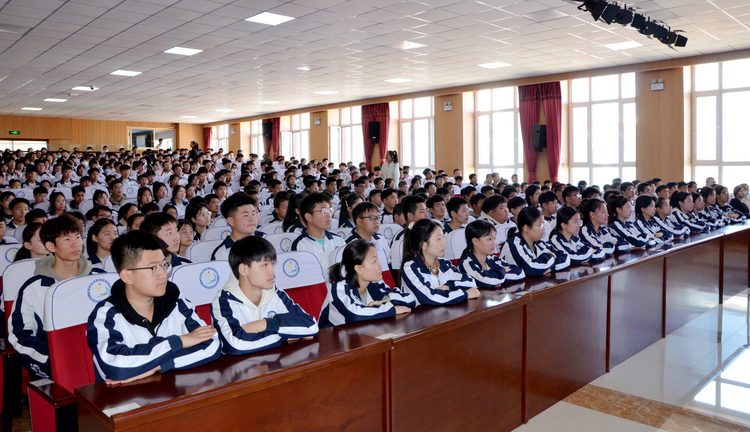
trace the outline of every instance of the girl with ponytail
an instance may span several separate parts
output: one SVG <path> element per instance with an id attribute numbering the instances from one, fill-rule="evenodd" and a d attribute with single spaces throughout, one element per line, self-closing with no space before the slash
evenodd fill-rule
<path id="1" fill-rule="evenodd" d="M 475 280 L 478 288 L 491 289 L 500 289 L 502 283 L 521 280 L 526 277 L 524 273 L 518 266 L 507 263 L 493 254 L 496 248 L 495 237 L 495 228 L 493 224 L 485 220 L 476 220 L 465 227 L 466 247 L 462 254 L 458 267 L 461 272 L 470 276 Z"/>
<path id="2" fill-rule="evenodd" d="M 581 227 L 583 223 L 581 214 L 578 210 L 572 207 L 563 207 L 557 212 L 556 221 L 556 226 L 550 238 L 550 243 L 554 250 L 568 254 L 570 258 L 571 264 L 580 264 L 591 261 L 596 261 L 604 259 L 606 255 L 601 248 L 595 248 L 582 242 L 578 236 Z"/>
<path id="3" fill-rule="evenodd" d="M 636 230 L 642 234 L 648 236 L 658 245 L 672 241 L 673 237 L 670 233 L 662 231 L 660 225 L 651 222 L 656 214 L 656 198 L 650 195 L 640 195 L 635 202 L 636 220 L 634 224 Z"/>
<path id="4" fill-rule="evenodd" d="M 511 228 L 508 232 L 508 238 L 501 252 L 501 258 L 510 264 L 519 266 L 527 276 L 535 276 L 548 275 L 554 270 L 561 270 L 570 266 L 570 260 L 567 254 L 561 251 L 553 252 L 543 241 L 545 221 L 543 214 L 537 209 L 533 207 L 526 207 L 519 213 L 517 221 L 517 228 Z"/>
<path id="5" fill-rule="evenodd" d="M 580 231 L 580 239 L 586 244 L 596 249 L 601 249 L 608 256 L 612 255 L 615 249 L 615 241 L 610 234 L 606 226 L 608 214 L 605 202 L 598 199 L 584 199 L 579 206 L 583 219 L 583 226 Z"/>
<path id="6" fill-rule="evenodd" d="M 632 223 L 628 221 L 633 212 L 633 208 L 630 202 L 630 199 L 623 195 L 612 195 L 608 201 L 609 223 L 610 232 L 616 240 L 616 252 L 626 252 L 636 248 L 642 248 L 655 245 L 655 241 L 646 235 L 641 233 L 636 230 Z"/>
<path id="7" fill-rule="evenodd" d="M 324 328 L 358 321 L 373 320 L 410 312 L 416 305 L 414 296 L 388 286 L 382 281 L 382 266 L 379 261 L 376 246 L 372 243 L 359 239 L 351 242 L 344 248 L 342 261 L 332 266 L 329 271 L 331 286 L 324 302 L 319 320 L 319 327 Z"/>
<path id="8" fill-rule="evenodd" d="M 403 261 L 401 272 L 401 282 L 405 292 L 413 294 L 416 298 L 417 305 L 434 305 L 455 304 L 471 298 L 478 298 L 480 294 L 473 279 L 469 276 L 460 272 L 447 260 L 443 259 L 446 244 L 442 229 L 439 225 L 428 219 L 422 219 L 409 225 L 405 231 Z"/>

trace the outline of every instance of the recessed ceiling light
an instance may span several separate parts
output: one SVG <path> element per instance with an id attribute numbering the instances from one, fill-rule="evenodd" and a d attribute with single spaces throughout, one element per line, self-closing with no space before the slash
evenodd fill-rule
<path id="1" fill-rule="evenodd" d="M 308 66 L 301 66 L 296 68 L 299 70 L 304 71 L 310 71 L 310 67 Z"/>
<path id="2" fill-rule="evenodd" d="M 406 50 L 415 49 L 427 46 L 427 45 L 422 44 L 408 41 L 403 41 L 390 46 L 397 49 Z"/>
<path id="3" fill-rule="evenodd" d="M 48 98 L 43 100 L 46 102 L 65 102 L 68 100 L 66 99 Z"/>
<path id="4" fill-rule="evenodd" d="M 507 63 L 501 62 L 494 62 L 492 63 L 487 63 L 478 65 L 478 66 L 490 69 L 494 69 L 499 68 L 511 66 L 512 65 Z"/>
<path id="5" fill-rule="evenodd" d="M 71 90 L 82 91 L 93 91 L 98 90 L 98 88 L 94 86 L 79 86 L 75 87 Z"/>
<path id="6" fill-rule="evenodd" d="M 226 113 L 236 111 L 232 109 L 219 109 L 215 111 L 217 112 L 221 112 Z"/>
<path id="7" fill-rule="evenodd" d="M 268 12 L 264 12 L 245 19 L 246 21 L 259 23 L 273 26 L 287 22 L 295 18 L 282 15 L 272 13 Z"/>
<path id="8" fill-rule="evenodd" d="M 335 91 L 316 91 L 318 92 L 314 92 L 314 94 L 323 95 L 331 95 L 339 93 Z"/>
<path id="9" fill-rule="evenodd" d="M 182 116 L 179 118 L 188 119 L 193 119 L 198 117 L 196 116 L 191 116 L 187 115 L 189 116 Z"/>
<path id="10" fill-rule="evenodd" d="M 604 45 L 606 47 L 613 50 L 621 50 L 639 47 L 643 46 L 643 45 L 637 42 L 633 41 L 629 41 L 625 42 L 617 43 L 612 44 Z"/>
<path id="11" fill-rule="evenodd" d="M 22 110 L 34 111 L 38 111 L 42 110 L 42 108 L 30 107 L 23 107 Z"/>
<path id="12" fill-rule="evenodd" d="M 264 105 L 278 104 L 280 102 L 276 101 L 262 101 L 258 103 Z"/>
<path id="13" fill-rule="evenodd" d="M 117 70 L 109 74 L 114 75 L 125 76 L 132 77 L 141 74 L 141 72 L 122 70 Z"/>
<path id="14" fill-rule="evenodd" d="M 194 55 L 203 51 L 204 50 L 186 48 L 182 47 L 175 47 L 168 50 L 164 51 L 164 53 L 175 54 L 181 55 L 190 56 Z"/>
<path id="15" fill-rule="evenodd" d="M 392 79 L 389 79 L 384 81 L 391 83 L 404 83 L 413 81 L 411 79 L 401 78 L 396 78 Z"/>

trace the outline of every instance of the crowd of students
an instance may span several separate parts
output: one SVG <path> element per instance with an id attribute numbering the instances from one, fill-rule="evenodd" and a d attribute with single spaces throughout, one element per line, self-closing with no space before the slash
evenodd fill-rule
<path id="1" fill-rule="evenodd" d="M 13 241 L 9 234 L 22 229 L 22 245 L 15 259 L 36 258 L 34 275 L 21 287 L 8 322 L 8 338 L 33 376 L 52 379 L 45 330 L 42 326 L 45 294 L 52 285 L 77 276 L 104 272 L 104 261 L 110 256 L 119 277 L 107 299 L 99 303 L 89 317 L 87 336 L 98 380 L 114 384 L 140 379 L 156 372 L 197 366 L 225 354 L 241 355 L 276 346 L 287 340 L 314 337 L 320 328 L 408 313 L 418 306 L 455 304 L 481 295 L 479 289 L 501 289 L 503 283 L 547 274 L 637 248 L 655 247 L 698 233 L 746 220 L 750 201 L 746 184 L 735 187 L 731 201 L 728 189 L 709 180 L 700 190 L 695 182 L 662 184 L 661 180 L 622 182 L 618 179 L 603 187 L 544 182 L 510 183 L 491 173 L 481 185 L 473 173 L 465 183 L 459 169 L 451 175 L 428 169 L 412 177 L 407 166 L 399 167 L 396 152 L 389 152 L 387 170 L 321 161 L 271 160 L 230 152 L 201 152 L 195 147 L 191 150 L 104 153 L 98 151 L 4 153 L 0 172 L 5 189 L 0 195 L 5 218 L 0 218 L 0 239 Z M 191 303 L 168 278 L 172 268 L 189 263 L 185 253 L 212 226 L 229 226 L 230 234 L 211 252 L 211 260 L 227 260 L 233 273 L 211 304 L 211 325 L 200 319 Z M 329 290 L 318 317 L 312 317 L 275 284 L 276 249 L 264 236 L 278 228 L 296 235 L 290 250 L 311 252 L 319 259 Z M 465 240 L 465 250 L 453 252 L 456 265 L 446 257 L 446 237 L 459 235 Z M 382 224 L 391 224 L 400 231 L 389 241 L 379 232 Z M 33 190 L 34 202 L 14 196 L 18 186 Z M 122 186 L 138 186 L 137 198 L 127 199 Z M 383 272 L 392 271 L 397 287 L 383 282 Z M 87 187 L 97 188 L 86 203 Z M 70 187 L 70 201 L 59 190 Z M 346 236 L 336 235 L 332 229 L 345 230 Z"/>

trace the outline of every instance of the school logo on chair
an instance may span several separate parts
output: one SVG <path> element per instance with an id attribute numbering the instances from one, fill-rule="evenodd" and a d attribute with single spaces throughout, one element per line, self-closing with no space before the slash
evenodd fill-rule
<path id="1" fill-rule="evenodd" d="M 11 263 L 14 261 L 17 251 L 18 253 L 19 247 L 12 247 L 7 250 L 5 254 L 5 258 L 7 262 Z"/>
<path id="2" fill-rule="evenodd" d="M 231 230 L 226 230 L 222 232 L 220 237 L 221 237 L 222 240 L 224 240 L 229 236 L 231 235 Z"/>
<path id="3" fill-rule="evenodd" d="M 274 234 L 283 233 L 283 227 L 282 225 L 278 225 L 274 230 Z"/>
<path id="4" fill-rule="evenodd" d="M 384 231 L 384 235 L 387 240 L 390 240 L 393 236 L 393 229 L 389 227 L 386 227 Z"/>
<path id="5" fill-rule="evenodd" d="M 214 268 L 208 267 L 202 270 L 199 276 L 199 280 L 202 286 L 207 289 L 212 289 L 216 287 L 219 282 L 219 276 L 217 271 Z"/>
<path id="6" fill-rule="evenodd" d="M 134 194 L 138 191 L 132 186 L 130 186 L 126 188 L 126 194 Z"/>
<path id="7" fill-rule="evenodd" d="M 283 264 L 282 268 L 285 275 L 291 278 L 296 277 L 300 272 L 300 268 L 298 262 L 292 258 L 288 258 Z"/>
<path id="8" fill-rule="evenodd" d="M 105 299 L 110 296 L 111 290 L 111 284 L 107 280 L 103 279 L 96 279 L 90 283 L 87 290 L 88 296 L 93 303 L 97 303 Z"/>
<path id="9" fill-rule="evenodd" d="M 287 252 L 290 250 L 292 244 L 292 240 L 289 238 L 283 238 L 280 243 L 280 248 L 281 246 L 282 251 Z"/>

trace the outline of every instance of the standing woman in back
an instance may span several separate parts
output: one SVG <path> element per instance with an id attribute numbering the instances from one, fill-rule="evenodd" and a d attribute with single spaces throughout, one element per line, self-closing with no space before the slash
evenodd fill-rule
<path id="1" fill-rule="evenodd" d="M 554 270 L 562 270 L 570 266 L 570 259 L 567 253 L 561 251 L 555 252 L 543 241 L 545 222 L 543 214 L 534 207 L 527 207 L 520 211 L 516 222 L 517 226 L 508 230 L 507 239 L 501 251 L 501 258 L 511 265 L 515 265 L 521 268 L 527 276 L 538 276 L 550 274 Z"/>
<path id="2" fill-rule="evenodd" d="M 394 181 L 398 181 L 400 179 L 399 170 L 399 165 L 397 152 L 392 150 L 386 153 L 386 161 L 381 168 L 381 175 L 384 180 L 390 179 L 394 179 Z"/>
<path id="3" fill-rule="evenodd" d="M 616 240 L 614 240 L 606 226 L 608 218 L 608 212 L 604 201 L 594 198 L 592 199 L 584 199 L 579 206 L 583 219 L 583 226 L 580 231 L 580 238 L 586 244 L 594 248 L 603 250 L 606 256 L 610 256 L 614 253 Z"/>

